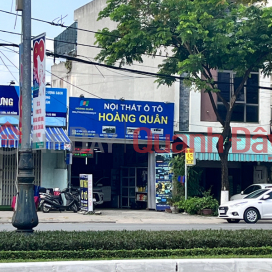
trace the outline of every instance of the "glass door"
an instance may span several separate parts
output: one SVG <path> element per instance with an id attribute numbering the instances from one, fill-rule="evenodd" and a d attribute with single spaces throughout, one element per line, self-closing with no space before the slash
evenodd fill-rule
<path id="1" fill-rule="evenodd" d="M 124 208 L 130 208 L 133 203 L 135 203 L 135 197 L 136 177 L 136 168 L 132 167 L 128 168 L 122 168 L 121 171 L 121 207 Z"/>

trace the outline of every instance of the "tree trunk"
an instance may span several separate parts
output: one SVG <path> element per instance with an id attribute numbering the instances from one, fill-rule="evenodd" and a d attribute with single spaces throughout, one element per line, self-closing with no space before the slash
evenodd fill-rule
<path id="1" fill-rule="evenodd" d="M 226 157 L 222 158 L 221 159 L 221 190 L 220 203 L 221 205 L 229 201 L 229 186 L 228 169 L 228 154 L 226 154 Z"/>
<path id="2" fill-rule="evenodd" d="M 221 158 L 221 190 L 223 191 L 227 191 L 229 190 L 229 186 L 228 171 L 228 154 L 226 154 L 227 156 L 223 158 Z"/>
<path id="3" fill-rule="evenodd" d="M 220 203 L 222 204 L 228 201 L 229 201 L 229 188 L 228 167 L 228 157 L 229 151 L 231 147 L 231 128 L 229 123 L 225 123 L 225 125 L 222 134 L 221 133 L 222 138 L 218 140 L 217 146 L 218 152 L 221 162 L 221 194 Z"/>

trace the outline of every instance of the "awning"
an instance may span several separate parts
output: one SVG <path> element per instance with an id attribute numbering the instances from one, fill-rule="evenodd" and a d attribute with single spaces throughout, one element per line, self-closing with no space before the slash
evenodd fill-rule
<path id="1" fill-rule="evenodd" d="M 62 128 L 56 128 L 51 127 L 53 128 L 46 128 L 46 149 L 55 150 L 70 150 L 71 146 L 71 142 L 69 138 L 66 134 Z"/>
<path id="2" fill-rule="evenodd" d="M 1 126 L 0 127 L 0 148 L 3 147 L 12 148 L 16 148 L 18 147 L 19 139 L 19 131 L 17 126 L 8 125 L 3 125 Z"/>
<path id="3" fill-rule="evenodd" d="M 46 149 L 55 150 L 70 150 L 71 146 L 71 142 L 69 138 L 66 134 L 63 128 L 51 127 L 47 127 L 46 130 Z M 4 125 L 0 126 L 0 148 L 18 148 L 19 142 L 19 130 L 17 126 L 7 125 Z"/>
<path id="4" fill-rule="evenodd" d="M 232 146 L 229 152 L 228 159 L 229 161 L 250 162 L 272 162 L 272 144 L 269 140 L 268 135 L 250 135 L 246 137 L 245 136 L 237 135 L 231 139 L 227 139 L 232 141 Z M 191 148 L 194 148 L 195 152 L 196 159 L 203 161 L 221 161 L 216 147 L 218 140 L 218 135 L 206 135 L 198 133 L 182 133 L 182 132 L 175 135 L 187 145 Z M 223 145 L 220 147 L 223 148 Z"/>

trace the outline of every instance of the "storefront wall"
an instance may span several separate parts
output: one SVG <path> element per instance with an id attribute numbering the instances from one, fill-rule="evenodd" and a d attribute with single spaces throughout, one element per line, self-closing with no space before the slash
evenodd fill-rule
<path id="1" fill-rule="evenodd" d="M 65 151 L 43 150 L 41 152 L 41 186 L 47 188 L 58 188 L 63 189 L 67 187 L 67 166 L 65 162 Z"/>
<path id="2" fill-rule="evenodd" d="M 17 173 L 17 149 L 13 148 L 0 148 L 0 205 L 11 205 L 12 200 L 13 196 L 15 196 L 17 191 L 16 187 Z M 33 152 L 34 172 L 34 184 L 40 186 L 41 160 L 40 151 L 35 151 L 37 152 Z"/>
<path id="3" fill-rule="evenodd" d="M 100 148 L 103 147 L 103 152 L 94 151 L 93 158 L 85 158 L 73 157 L 72 172 L 72 186 L 79 186 L 79 174 L 92 174 L 94 183 L 94 191 L 98 190 L 104 193 L 104 207 L 119 208 L 146 208 L 155 209 L 155 161 L 154 154 L 150 153 L 136 153 L 132 144 L 101 143 Z M 89 141 L 88 148 L 93 144 Z"/>
<path id="4" fill-rule="evenodd" d="M 156 201 L 155 182 L 156 182 L 155 175 L 156 177 L 155 170 L 156 165 L 155 158 L 155 152 L 151 153 L 148 153 L 148 208 L 153 210 L 154 209 L 156 208 Z"/>
<path id="5" fill-rule="evenodd" d="M 259 163 L 255 162 L 228 162 L 229 170 L 230 197 L 233 195 L 238 194 L 252 184 L 271 183 L 272 177 L 272 173 L 270 163 L 262 162 Z M 221 183 L 221 163 L 217 161 L 198 161 L 197 164 L 198 167 L 202 168 L 203 171 L 201 181 L 201 186 L 206 190 L 212 188 L 212 193 L 216 198 L 220 199 Z"/>
<path id="6" fill-rule="evenodd" d="M 157 144 L 161 145 L 171 141 L 173 137 L 174 103 L 169 103 L 149 101 L 120 100 L 116 99 L 101 99 L 78 97 L 69 97 L 69 127 L 68 131 L 70 139 L 75 143 L 76 152 L 78 157 L 83 157 L 85 149 L 94 151 L 94 158 L 76 158 L 72 165 L 72 184 L 79 184 L 79 174 L 93 174 L 94 186 L 94 190 L 101 190 L 104 194 L 110 190 L 111 194 L 110 201 L 107 201 L 108 195 L 105 198 L 105 206 L 107 202 L 110 207 L 123 208 L 146 208 L 155 209 L 155 159 L 154 155 L 149 155 L 154 149 L 155 139 Z M 106 189 L 103 187 L 111 187 Z"/>

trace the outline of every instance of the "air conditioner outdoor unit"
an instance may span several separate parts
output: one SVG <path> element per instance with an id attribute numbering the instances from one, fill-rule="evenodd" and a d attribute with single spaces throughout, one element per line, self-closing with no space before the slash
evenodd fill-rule
<path id="1" fill-rule="evenodd" d="M 16 0 L 16 11 L 23 11 L 23 1 L 25 0 Z"/>

